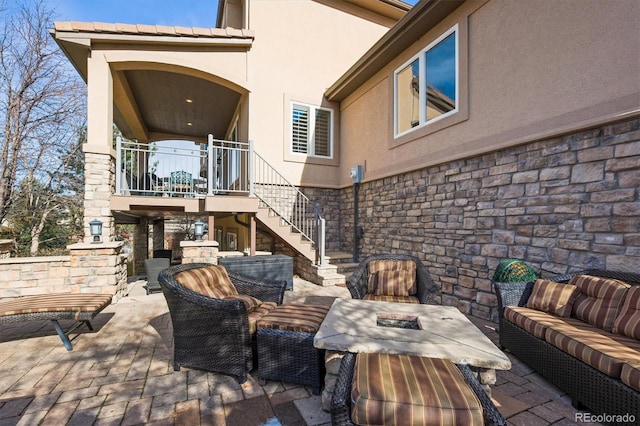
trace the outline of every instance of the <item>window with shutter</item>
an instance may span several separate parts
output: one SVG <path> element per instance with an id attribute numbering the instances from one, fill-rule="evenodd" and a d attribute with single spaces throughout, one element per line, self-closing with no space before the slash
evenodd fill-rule
<path id="1" fill-rule="evenodd" d="M 291 148 L 293 153 L 297 153 L 320 157 L 332 157 L 332 129 L 333 111 L 329 109 L 297 103 L 292 103 L 292 118 L 291 141 Z"/>

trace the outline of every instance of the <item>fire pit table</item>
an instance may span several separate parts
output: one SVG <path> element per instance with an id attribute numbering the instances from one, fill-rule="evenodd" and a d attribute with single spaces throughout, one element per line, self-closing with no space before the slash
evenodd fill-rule
<path id="1" fill-rule="evenodd" d="M 434 305 L 384 302 L 353 299 L 336 299 L 315 336 L 314 347 L 327 350 L 326 365 L 325 389 L 323 393 L 323 408 L 328 411 L 337 371 L 334 367 L 339 364 L 342 354 L 349 352 L 404 354 L 433 358 L 444 358 L 458 364 L 467 364 L 479 372 L 479 378 L 486 391 L 490 393 L 489 385 L 496 383 L 495 369 L 507 370 L 511 368 L 511 362 L 505 354 L 455 307 Z"/>

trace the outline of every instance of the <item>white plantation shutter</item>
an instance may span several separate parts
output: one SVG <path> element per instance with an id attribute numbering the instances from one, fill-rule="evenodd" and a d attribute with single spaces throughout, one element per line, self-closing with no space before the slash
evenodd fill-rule
<path id="1" fill-rule="evenodd" d="M 330 134 L 331 128 L 330 124 L 331 114 L 328 110 L 317 109 L 315 116 L 314 146 L 314 154 L 317 156 L 331 156 L 330 147 Z"/>
<path id="2" fill-rule="evenodd" d="M 301 105 L 294 104 L 293 107 L 292 134 L 292 150 L 296 153 L 308 153 L 309 137 L 309 108 Z"/>
<path id="3" fill-rule="evenodd" d="M 316 156 L 327 157 L 331 157 L 332 153 L 332 140 L 331 136 L 332 128 L 332 111 L 328 109 L 323 109 L 309 105 L 292 103 L 292 117 L 291 144 L 292 152 Z"/>

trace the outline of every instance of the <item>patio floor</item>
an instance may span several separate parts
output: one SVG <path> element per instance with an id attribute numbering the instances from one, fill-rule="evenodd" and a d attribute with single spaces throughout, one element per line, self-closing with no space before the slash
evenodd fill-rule
<path id="1" fill-rule="evenodd" d="M 321 409 L 321 397 L 312 395 L 309 389 L 303 386 L 271 381 L 261 387 L 254 372 L 242 386 L 229 376 L 184 368 L 174 373 L 171 362 L 171 323 L 164 297 L 161 293 L 146 295 L 144 288 L 146 281 L 131 281 L 129 296 L 109 307 L 93 321 L 95 332 L 83 331 L 73 341 L 74 351 L 66 351 L 50 322 L 30 322 L 7 325 L 0 327 L 0 425 L 126 425 L 147 424 L 170 425 L 272 426 L 283 425 L 330 425 L 330 415 Z M 494 401 L 509 423 L 515 425 L 563 425 L 582 424 L 575 421 L 575 411 L 566 396 L 510 354 L 513 365 L 511 371 L 498 371 L 498 381 L 492 389 Z M 330 304 L 335 297 L 351 297 L 344 287 L 321 287 L 296 278 L 293 290 L 286 293 L 284 302 Z M 498 338 L 493 323 L 471 318 L 473 322 L 495 342 Z"/>

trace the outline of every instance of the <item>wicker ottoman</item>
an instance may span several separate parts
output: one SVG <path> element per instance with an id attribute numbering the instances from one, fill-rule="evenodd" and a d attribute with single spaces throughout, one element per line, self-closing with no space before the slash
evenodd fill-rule
<path id="1" fill-rule="evenodd" d="M 265 384 L 267 379 L 300 384 L 311 387 L 313 394 L 318 395 L 322 388 L 324 373 L 324 350 L 318 350 L 313 345 L 314 337 L 330 307 L 315 305 L 307 305 L 289 304 L 278 306 L 258 321 L 257 331 L 258 367 L 258 377 L 261 385 Z"/>

